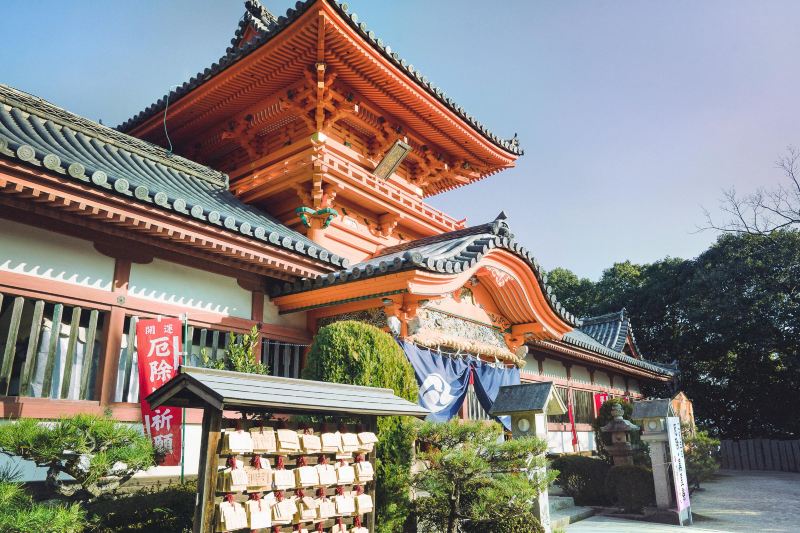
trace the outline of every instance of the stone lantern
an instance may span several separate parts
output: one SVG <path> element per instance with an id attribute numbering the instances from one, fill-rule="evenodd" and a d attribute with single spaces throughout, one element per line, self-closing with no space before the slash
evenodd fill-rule
<path id="1" fill-rule="evenodd" d="M 552 382 L 540 382 L 506 386 L 501 387 L 489 414 L 497 417 L 510 416 L 512 432 L 512 438 L 537 437 L 547 441 L 547 416 L 565 414 L 567 409 L 560 397 L 556 392 Z M 549 499 L 547 489 L 538 497 L 538 501 L 534 510 L 546 533 L 551 533 L 549 511 Z M 544 468 L 529 471 L 530 478 L 545 475 Z"/>
<path id="2" fill-rule="evenodd" d="M 642 427 L 641 440 L 648 443 L 654 481 L 656 500 L 656 504 L 659 509 L 669 509 L 672 503 L 672 494 L 670 484 L 669 467 L 670 463 L 666 422 L 666 418 L 674 415 L 672 404 L 669 399 L 651 399 L 634 402 L 633 406 L 632 419 L 640 423 Z"/>
<path id="3" fill-rule="evenodd" d="M 614 404 L 612 410 L 613 420 L 601 428 L 602 433 L 610 433 L 612 443 L 606 449 L 613 459 L 614 465 L 633 465 L 633 446 L 631 442 L 630 435 L 632 431 L 638 431 L 639 427 L 624 419 L 623 416 L 623 407 L 619 404 Z"/>

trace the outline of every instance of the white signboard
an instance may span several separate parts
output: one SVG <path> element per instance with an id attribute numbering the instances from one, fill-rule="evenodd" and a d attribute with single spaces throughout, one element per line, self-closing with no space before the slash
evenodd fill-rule
<path id="1" fill-rule="evenodd" d="M 666 419 L 674 486 L 678 512 L 681 525 L 688 525 L 692 524 L 692 520 L 688 484 L 684 454 L 684 445 L 682 440 L 680 419 L 677 417 L 667 417 Z"/>

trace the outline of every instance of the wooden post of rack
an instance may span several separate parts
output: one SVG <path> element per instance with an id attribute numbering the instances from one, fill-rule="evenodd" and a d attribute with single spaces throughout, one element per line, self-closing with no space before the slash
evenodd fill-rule
<path id="1" fill-rule="evenodd" d="M 193 525 L 193 533 L 204 533 L 213 531 L 215 514 L 215 500 L 218 466 L 218 448 L 221 435 L 221 429 L 222 411 L 208 406 L 203 409 L 202 435 L 196 504 Z"/>
<path id="2" fill-rule="evenodd" d="M 376 458 L 377 447 L 381 444 L 379 440 L 372 452 L 368 455 L 369 461 L 372 465 L 375 476 L 374 481 L 370 483 L 369 495 L 371 495 L 373 502 L 373 510 L 368 516 L 366 526 L 371 533 L 375 533 L 377 503 L 376 498 L 377 475 Z M 367 430 L 376 434 L 378 434 L 377 421 L 377 416 L 368 416 L 365 421 Z"/>

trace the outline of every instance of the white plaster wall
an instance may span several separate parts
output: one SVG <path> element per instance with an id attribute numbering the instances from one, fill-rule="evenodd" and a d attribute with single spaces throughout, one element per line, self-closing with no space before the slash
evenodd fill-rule
<path id="1" fill-rule="evenodd" d="M 0 222 L 0 270 L 23 274 L 104 290 L 111 290 L 115 263 L 114 259 L 103 255 L 96 251 L 90 241 L 67 236 L 20 223 L 5 220 Z"/>
<path id="2" fill-rule="evenodd" d="M 306 313 L 302 312 L 280 315 L 277 306 L 272 303 L 265 295 L 263 310 L 263 322 L 266 324 L 271 324 L 295 328 L 305 330 L 307 327 L 307 321 Z"/>
<path id="3" fill-rule="evenodd" d="M 640 391 L 639 382 L 633 379 L 629 379 L 629 389 L 632 394 L 638 394 L 642 391 Z"/>
<path id="4" fill-rule="evenodd" d="M 248 319 L 251 317 L 252 294 L 239 286 L 236 279 L 218 274 L 169 262 L 155 258 L 150 264 L 132 264 L 129 285 L 129 295 L 176 305 Z"/>
<path id="5" fill-rule="evenodd" d="M 560 361 L 555 360 L 546 358 L 543 362 L 543 375 L 553 377 L 565 379 L 567 378 L 566 369 Z"/>
<path id="6" fill-rule="evenodd" d="M 602 387 L 609 388 L 611 384 L 609 379 L 607 373 L 599 371 L 595 371 L 595 384 Z"/>
<path id="7" fill-rule="evenodd" d="M 617 389 L 619 389 L 623 391 L 625 390 L 625 384 L 624 379 L 622 376 L 614 374 L 613 379 L 613 387 Z"/>
<path id="8" fill-rule="evenodd" d="M 573 382 L 581 383 L 586 384 L 591 384 L 591 378 L 588 370 L 586 367 L 578 365 L 573 365 L 571 368 L 571 377 Z"/>

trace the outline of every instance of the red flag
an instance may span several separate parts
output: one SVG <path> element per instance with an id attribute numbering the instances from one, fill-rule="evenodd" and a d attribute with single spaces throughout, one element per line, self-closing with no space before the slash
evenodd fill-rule
<path id="1" fill-rule="evenodd" d="M 177 318 L 160 318 L 151 320 L 139 320 L 136 326 L 136 345 L 138 356 L 138 364 L 140 388 L 139 392 L 140 396 L 144 430 L 152 439 L 155 447 L 165 454 L 162 466 L 175 466 L 180 464 L 181 456 L 181 434 L 182 412 L 180 408 L 163 406 L 153 410 L 145 399 L 151 393 L 173 378 L 181 361 L 182 321 Z"/>

